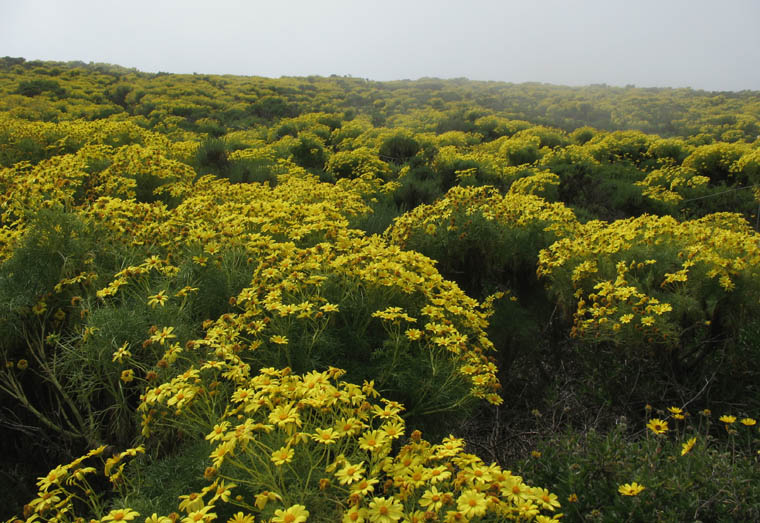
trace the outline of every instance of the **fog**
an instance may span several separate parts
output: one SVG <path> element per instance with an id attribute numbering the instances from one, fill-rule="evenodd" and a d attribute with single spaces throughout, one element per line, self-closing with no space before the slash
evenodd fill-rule
<path id="1" fill-rule="evenodd" d="M 31 59 L 113 63 L 150 72 L 234 74 L 274 77 L 338 74 L 380 80 L 430 77 L 582 85 L 597 83 L 651 87 L 687 87 L 710 90 L 760 89 L 760 1 L 752 0 L 640 0 L 636 2 L 617 0 L 452 1 L 444 0 L 320 1 L 164 0 L 101 1 L 0 0 L 0 54 Z"/>

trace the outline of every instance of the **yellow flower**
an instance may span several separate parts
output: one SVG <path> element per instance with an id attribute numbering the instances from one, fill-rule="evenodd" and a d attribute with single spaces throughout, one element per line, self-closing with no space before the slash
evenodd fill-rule
<path id="1" fill-rule="evenodd" d="M 197 510 L 189 513 L 186 517 L 181 520 L 181 523 L 198 523 L 202 522 L 207 523 L 216 519 L 217 515 L 216 513 L 208 513 L 214 507 L 210 506 L 205 506 Z"/>
<path id="2" fill-rule="evenodd" d="M 292 404 L 284 404 L 277 407 L 270 413 L 268 418 L 270 422 L 280 427 L 284 427 L 291 424 L 296 424 L 297 426 L 301 426 L 300 416 L 295 406 Z"/>
<path id="3" fill-rule="evenodd" d="M 636 496 L 643 491 L 645 487 L 635 482 L 632 483 L 620 485 L 618 490 L 621 495 L 628 496 Z"/>
<path id="4" fill-rule="evenodd" d="M 737 417 L 730 415 L 723 415 L 719 417 L 719 421 L 720 421 L 727 424 L 732 424 L 736 421 Z"/>
<path id="5" fill-rule="evenodd" d="M 756 425 L 757 421 L 755 419 L 751 418 L 744 418 L 740 420 L 740 424 L 741 423 L 746 426 L 752 426 Z"/>
<path id="6" fill-rule="evenodd" d="M 288 343 L 288 341 L 287 337 L 280 335 L 275 335 L 270 338 L 270 342 L 277 344 L 284 345 Z"/>
<path id="7" fill-rule="evenodd" d="M 178 508 L 189 513 L 190 512 L 200 510 L 204 506 L 204 502 L 203 497 L 199 494 L 195 492 L 187 495 L 180 495 L 179 498 L 181 500 Z"/>
<path id="8" fill-rule="evenodd" d="M 382 432 L 384 432 L 391 440 L 396 439 L 400 437 L 404 434 L 404 423 L 397 421 L 393 422 L 387 423 L 381 427 Z"/>
<path id="9" fill-rule="evenodd" d="M 271 492 L 267 491 L 263 491 L 255 496 L 255 500 L 254 505 L 260 510 L 264 510 L 269 501 L 282 501 L 281 495 Z"/>
<path id="10" fill-rule="evenodd" d="M 337 305 L 329 303 L 327 303 L 323 305 L 319 308 L 324 312 L 337 312 L 339 309 Z"/>
<path id="11" fill-rule="evenodd" d="M 68 475 L 68 471 L 66 467 L 60 465 L 50 471 L 47 475 L 38 479 L 37 484 L 40 490 L 44 490 L 48 488 L 54 484 L 60 484 L 61 479 L 62 479 Z"/>
<path id="12" fill-rule="evenodd" d="M 683 456 L 689 453 L 693 448 L 696 442 L 696 437 L 692 437 L 686 442 L 682 444 L 682 447 L 681 456 Z"/>
<path id="13" fill-rule="evenodd" d="M 423 332 L 421 330 L 417 329 L 409 329 L 405 331 L 405 334 L 408 339 L 413 341 L 418 340 L 422 337 Z"/>
<path id="14" fill-rule="evenodd" d="M 127 349 L 128 345 L 128 342 L 126 342 L 113 353 L 112 362 L 117 362 L 121 363 L 124 357 L 130 357 L 132 356 L 131 352 Z"/>
<path id="15" fill-rule="evenodd" d="M 335 475 L 338 479 L 341 485 L 345 485 L 353 483 L 360 480 L 365 470 L 363 466 L 364 460 L 357 465 L 353 465 L 348 462 L 346 464 L 343 468 L 336 472 Z"/>
<path id="16" fill-rule="evenodd" d="M 395 417 L 399 412 L 401 410 L 397 404 L 388 403 L 385 407 L 381 407 L 378 405 L 374 405 L 372 409 L 374 416 L 384 419 L 389 419 Z"/>
<path id="17" fill-rule="evenodd" d="M 372 430 L 374 431 L 366 432 L 359 438 L 358 442 L 361 449 L 371 451 L 373 452 L 378 450 L 383 447 L 386 437 L 384 433 L 377 430 Z"/>
<path id="18" fill-rule="evenodd" d="M 486 496 L 474 489 L 464 490 L 457 500 L 457 510 L 462 513 L 465 517 L 470 518 L 484 515 L 487 508 Z"/>
<path id="19" fill-rule="evenodd" d="M 220 444 L 211 452 L 209 456 L 212 460 L 213 466 L 217 468 L 223 463 L 227 455 L 232 455 L 235 447 L 235 441 L 227 441 Z"/>
<path id="20" fill-rule="evenodd" d="M 254 516 L 250 514 L 243 514 L 242 512 L 238 512 L 228 519 L 227 523 L 254 523 Z"/>
<path id="21" fill-rule="evenodd" d="M 337 441 L 337 435 L 335 431 L 331 428 L 324 429 L 318 428 L 312 436 L 312 439 L 317 442 L 326 445 L 331 445 Z"/>
<path id="22" fill-rule="evenodd" d="M 724 275 L 719 278 L 719 283 L 726 291 L 730 291 L 734 289 L 735 285 L 728 275 Z"/>
<path id="23" fill-rule="evenodd" d="M 451 477 L 451 473 L 444 465 L 440 465 L 429 470 L 429 476 L 430 474 L 429 483 L 434 484 L 443 481 Z"/>
<path id="24" fill-rule="evenodd" d="M 44 512 L 49 509 L 52 505 L 57 503 L 61 501 L 61 498 L 55 493 L 62 491 L 60 489 L 50 492 L 42 492 L 38 493 L 39 497 L 36 498 L 29 503 L 30 507 L 35 509 L 35 511 L 39 513 Z"/>
<path id="25" fill-rule="evenodd" d="M 660 435 L 665 433 L 669 430 L 667 422 L 656 418 L 653 418 L 648 422 L 646 426 L 656 434 Z"/>
<path id="26" fill-rule="evenodd" d="M 32 312 L 36 315 L 40 315 L 44 313 L 47 309 L 47 305 L 44 301 L 40 301 L 32 308 Z"/>
<path id="27" fill-rule="evenodd" d="M 217 487 L 213 497 L 210 502 L 211 503 L 220 498 L 225 503 L 229 501 L 231 494 L 232 489 L 236 487 L 237 485 L 233 483 L 227 484 L 223 481 Z"/>
<path id="28" fill-rule="evenodd" d="M 140 514 L 134 510 L 128 509 L 116 509 L 118 510 L 113 510 L 106 516 L 100 521 L 103 523 L 110 521 L 118 522 L 125 521 L 131 521 Z"/>
<path id="29" fill-rule="evenodd" d="M 154 295 L 148 296 L 148 303 L 151 307 L 155 308 L 156 305 L 164 306 L 168 299 L 168 297 L 163 289 Z"/>
<path id="30" fill-rule="evenodd" d="M 503 483 L 501 489 L 502 494 L 510 499 L 513 503 L 518 504 L 528 500 L 532 495 L 529 487 L 522 482 L 522 478 L 518 476 L 509 476 Z"/>
<path id="31" fill-rule="evenodd" d="M 159 332 L 157 332 L 151 336 L 150 340 L 153 342 L 157 342 L 162 345 L 164 345 L 165 341 L 170 339 L 177 338 L 173 333 L 174 327 L 165 327 Z"/>
<path id="32" fill-rule="evenodd" d="M 199 290 L 198 288 L 194 288 L 189 286 L 186 286 L 181 289 L 174 295 L 177 297 L 183 297 L 187 296 L 189 292 L 194 292 Z"/>
<path id="33" fill-rule="evenodd" d="M 131 369 L 127 369 L 122 372 L 120 378 L 124 383 L 128 383 L 134 380 L 134 371 Z"/>
<path id="34" fill-rule="evenodd" d="M 443 506 L 443 501 L 444 493 L 438 491 L 436 487 L 433 486 L 425 492 L 422 497 L 419 501 L 419 505 L 429 511 L 436 512 Z"/>
<path id="35" fill-rule="evenodd" d="M 337 422 L 336 427 L 338 433 L 342 436 L 349 435 L 353 434 L 362 428 L 362 423 L 355 418 L 351 417 L 349 418 L 343 418 Z"/>
<path id="36" fill-rule="evenodd" d="M 272 523 L 302 523 L 306 521 L 309 515 L 309 511 L 302 505 L 296 504 L 284 510 L 280 509 L 275 511 L 275 515 L 271 520 Z"/>
<path id="37" fill-rule="evenodd" d="M 205 436 L 205 439 L 212 442 L 222 439 L 224 435 L 224 433 L 227 429 L 231 423 L 225 421 L 220 424 L 215 425 L 212 430 L 209 434 Z"/>
<path id="38" fill-rule="evenodd" d="M 367 508 L 361 508 L 357 506 L 352 506 L 345 512 L 343 518 L 342 523 L 364 523 L 366 520 L 367 512 Z"/>
<path id="39" fill-rule="evenodd" d="M 368 511 L 371 521 L 378 523 L 390 523 L 398 521 L 403 517 L 403 507 L 399 501 L 394 498 L 390 498 L 374 497 L 372 502 L 370 502 Z"/>
<path id="40" fill-rule="evenodd" d="M 275 465 L 280 466 L 293 460 L 294 452 L 294 448 L 282 447 L 272 453 L 271 458 L 272 461 Z"/>
<path id="41" fill-rule="evenodd" d="M 357 494 L 362 496 L 374 491 L 374 485 L 378 483 L 378 480 L 374 478 L 364 479 L 360 480 L 357 484 L 352 485 L 351 490 L 352 494 Z"/>
<path id="42" fill-rule="evenodd" d="M 550 492 L 546 489 L 538 487 L 534 487 L 533 492 L 534 496 L 536 497 L 536 501 L 540 502 L 540 503 L 544 509 L 553 511 L 560 506 L 557 495 Z"/>

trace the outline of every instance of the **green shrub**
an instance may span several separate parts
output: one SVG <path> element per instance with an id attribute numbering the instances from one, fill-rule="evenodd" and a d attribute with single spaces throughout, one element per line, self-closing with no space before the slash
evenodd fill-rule
<path id="1" fill-rule="evenodd" d="M 420 144 L 412 137 L 410 133 L 397 132 L 384 140 L 381 144 L 379 150 L 379 154 L 382 159 L 386 160 L 398 165 L 406 163 L 420 151 Z"/>
<path id="2" fill-rule="evenodd" d="M 607 432 L 566 430 L 561 432 L 547 431 L 545 424 L 539 421 L 538 432 L 548 434 L 535 445 L 533 456 L 519 464 L 526 476 L 555 492 L 563 504 L 564 521 L 751 521 L 760 518 L 760 475 L 756 465 L 757 431 L 734 421 L 734 434 L 727 433 L 721 422 L 714 422 L 717 426 L 710 430 L 709 417 L 696 413 L 692 422 L 675 420 L 672 413 L 665 412 L 671 433 L 658 435 L 648 428 L 628 427 L 625 420 Z"/>
<path id="3" fill-rule="evenodd" d="M 308 169 L 313 169 L 322 170 L 325 166 L 327 159 L 327 154 L 323 145 L 320 140 L 307 134 L 301 134 L 298 138 L 297 142 L 290 150 L 296 164 Z"/>
<path id="4" fill-rule="evenodd" d="M 357 178 L 363 175 L 370 175 L 382 178 L 386 178 L 390 176 L 390 170 L 387 164 L 378 158 L 377 154 L 367 147 L 360 147 L 350 151 L 342 151 L 335 154 L 330 158 L 325 167 L 325 171 L 333 175 L 337 178 Z"/>
<path id="5" fill-rule="evenodd" d="M 588 344 L 583 350 L 598 351 L 608 343 L 620 350 L 618 368 L 602 370 L 610 376 L 640 369 L 658 369 L 659 380 L 667 376 L 674 382 L 699 387 L 714 370 L 711 365 L 715 357 L 730 365 L 735 364 L 737 340 L 743 326 L 755 316 L 758 306 L 754 297 L 760 280 L 756 273 L 760 263 L 754 261 L 760 254 L 757 235 L 739 215 L 724 213 L 678 223 L 674 218 L 646 216 L 609 223 L 589 221 L 573 239 L 562 238 L 540 253 L 539 271 L 566 317 L 572 317 L 574 325 L 572 334 Z"/>
<path id="6" fill-rule="evenodd" d="M 198 174 L 206 174 L 210 173 L 218 175 L 222 175 L 226 170 L 229 164 L 227 148 L 224 140 L 217 138 L 208 138 L 201 144 L 196 153 L 194 165 Z"/>
<path id="7" fill-rule="evenodd" d="M 57 81 L 49 79 L 35 79 L 33 80 L 24 80 L 19 82 L 16 92 L 18 94 L 29 97 L 35 97 L 45 92 L 49 92 L 58 98 L 62 98 L 66 95 L 66 91 Z"/>

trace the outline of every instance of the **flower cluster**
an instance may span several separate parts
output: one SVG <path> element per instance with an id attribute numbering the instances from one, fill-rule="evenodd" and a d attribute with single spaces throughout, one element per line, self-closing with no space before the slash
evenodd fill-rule
<path id="1" fill-rule="evenodd" d="M 683 332 L 701 331 L 706 337 L 713 328 L 730 328 L 730 320 L 721 316 L 720 303 L 738 302 L 753 310 L 757 302 L 749 297 L 758 279 L 757 269 L 760 258 L 758 236 L 740 216 L 721 212 L 696 220 L 679 222 L 671 217 L 644 216 L 610 223 L 594 221 L 583 225 L 579 235 L 561 239 L 540 253 L 538 274 L 546 279 L 561 305 L 575 308 L 573 334 L 584 338 L 627 343 L 660 344 L 671 348 L 679 346 Z M 702 309 L 693 305 L 699 302 L 710 304 Z"/>
<path id="2" fill-rule="evenodd" d="M 211 486 L 190 496 L 185 508 L 208 513 L 223 500 L 254 514 L 279 522 L 287 511 L 306 516 L 317 507 L 323 517 L 334 510 L 336 520 L 421 521 L 432 518 L 467 521 L 491 513 L 503 519 L 531 519 L 560 507 L 556 497 L 544 489 L 527 485 L 520 477 L 464 452 L 465 441 L 450 436 L 438 444 L 428 443 L 417 430 L 407 436 L 402 405 L 377 396 L 373 383 L 367 381 L 361 386 L 339 380 L 344 372 L 338 369 L 295 375 L 288 369 L 265 368 L 249 379 L 238 379 L 227 409 L 204 438 L 213 444 L 207 476 L 215 479 Z M 173 396 L 168 388 L 158 387 L 145 396 L 146 407 Z M 211 380 L 211 376 L 202 371 L 185 373 L 186 380 Z M 219 489 L 234 490 L 236 496 L 218 497 Z M 308 492 L 313 492 L 310 506 L 303 505 Z M 221 369 L 212 369 L 216 378 Z M 408 437 L 403 447 L 397 444 Z"/>

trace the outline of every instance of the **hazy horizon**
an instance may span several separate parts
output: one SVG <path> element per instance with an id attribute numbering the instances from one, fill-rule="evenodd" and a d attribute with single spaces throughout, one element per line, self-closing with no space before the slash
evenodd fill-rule
<path id="1" fill-rule="evenodd" d="M 48 0 L 0 1 L 0 54 L 34 60 L 74 61 L 111 63 L 148 72 L 227 74 L 273 77 L 346 75 L 380 81 L 424 78 L 465 78 L 484 81 L 534 82 L 573 86 L 594 85 L 689 88 L 713 91 L 760 90 L 760 36 L 755 27 L 760 17 L 760 2 L 749 0 L 726 0 L 719 5 L 703 0 L 642 1 L 635 4 L 617 0 L 573 2 L 554 0 L 529 2 L 473 0 L 466 5 L 451 1 L 372 1 L 278 2 L 227 0 L 212 5 L 196 1 L 130 2 L 80 0 L 64 3 Z"/>

